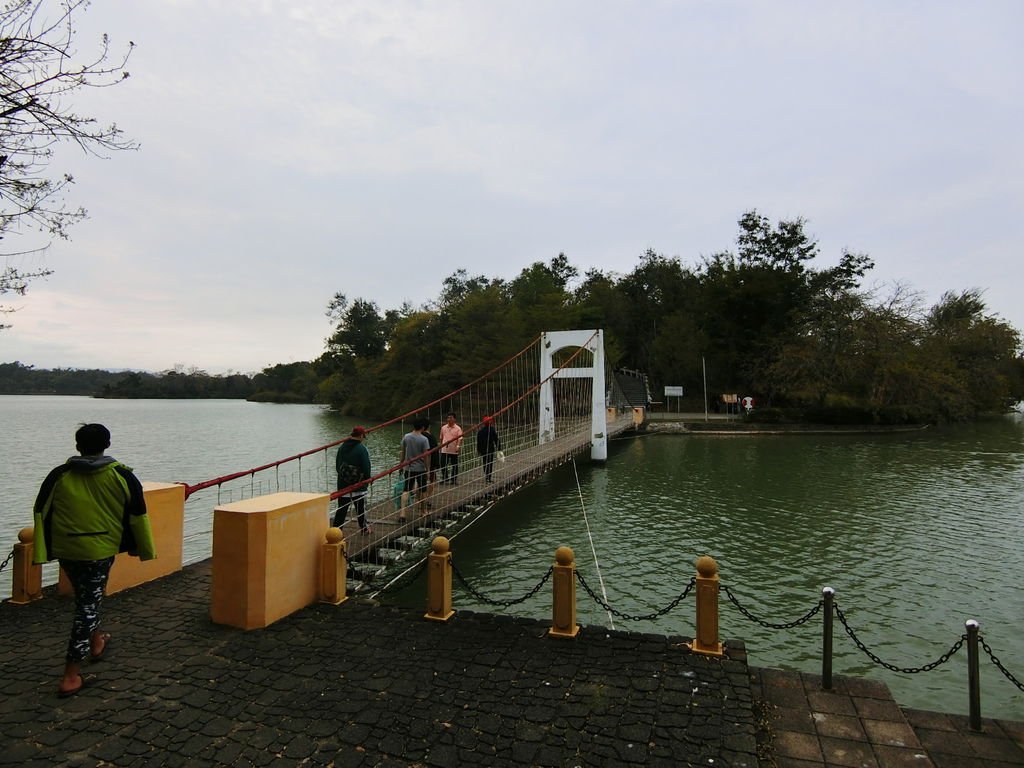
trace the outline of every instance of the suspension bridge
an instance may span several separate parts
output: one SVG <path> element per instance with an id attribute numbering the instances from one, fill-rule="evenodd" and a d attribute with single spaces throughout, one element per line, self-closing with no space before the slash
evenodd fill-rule
<path id="1" fill-rule="evenodd" d="M 187 486 L 187 497 L 213 487 L 233 500 L 283 490 L 297 490 L 330 493 L 332 499 L 364 492 L 368 527 L 361 530 L 352 507 L 342 529 L 346 541 L 350 576 L 357 582 L 369 583 L 423 557 L 434 534 L 455 535 L 488 511 L 496 501 L 590 448 L 591 460 L 606 461 L 609 439 L 635 425 L 635 408 L 646 405 L 646 381 L 639 375 L 612 372 L 605 359 L 602 330 L 544 332 L 526 347 L 480 377 L 432 401 L 366 429 L 368 435 L 398 425 L 404 430 L 421 417 L 439 426 L 450 412 L 457 414 L 464 434 L 458 441 L 458 474 L 453 485 L 439 468 L 440 453 L 456 441 L 440 442 L 425 454 L 400 460 L 399 445 L 394 445 L 394 460 L 386 467 L 373 467 L 371 478 L 337 489 L 328 452 L 342 443 L 344 438 L 267 464 Z M 407 467 L 419 459 L 428 459 L 431 467 L 425 491 L 402 507 L 402 488 Z M 477 436 L 486 420 L 497 430 L 500 452 L 490 456 L 477 452 Z"/>

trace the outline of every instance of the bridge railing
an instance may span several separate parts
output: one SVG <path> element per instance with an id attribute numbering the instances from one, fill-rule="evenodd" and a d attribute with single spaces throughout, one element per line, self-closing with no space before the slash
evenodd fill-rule
<path id="1" fill-rule="evenodd" d="M 492 416 L 498 424 L 506 458 L 537 444 L 536 423 L 540 407 L 539 394 L 541 387 L 566 368 L 572 368 L 586 351 L 583 346 L 567 354 L 554 373 L 539 382 L 541 336 L 526 347 L 468 383 L 442 396 L 367 429 L 368 436 L 392 426 L 401 426 L 420 415 L 431 415 L 435 425 L 442 423 L 448 410 L 458 411 L 466 424 L 466 447 L 460 455 L 460 467 L 471 475 L 482 468 L 483 459 L 477 456 L 472 443 L 485 415 Z M 205 511 L 211 504 L 230 503 L 280 491 L 326 492 L 335 500 L 354 489 L 337 489 L 333 464 L 333 451 L 344 439 L 339 439 L 306 451 L 248 469 L 227 474 L 194 484 L 183 483 L 190 509 L 201 510 L 186 515 L 186 551 L 206 557 L 212 522 Z M 392 465 L 360 484 L 367 492 L 366 505 L 370 518 L 379 522 L 377 548 L 386 548 L 387 540 L 379 535 L 393 532 L 386 526 L 398 523 L 401 516 L 392 495 L 405 467 L 396 458 Z M 579 410 L 585 406 L 589 414 L 590 399 L 582 380 L 556 381 L 555 407 L 559 412 L 556 422 L 556 438 L 579 429 L 584 417 Z M 477 493 L 463 491 L 461 500 L 446 499 L 443 506 L 448 510 L 487 502 L 479 488 Z M 417 528 L 410 525 L 402 535 L 415 533 Z"/>

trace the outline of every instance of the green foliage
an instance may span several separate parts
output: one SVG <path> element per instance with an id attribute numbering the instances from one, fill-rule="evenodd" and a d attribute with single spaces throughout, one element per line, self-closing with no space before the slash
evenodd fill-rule
<path id="1" fill-rule="evenodd" d="M 296 362 L 285 364 L 279 364 L 265 368 L 253 378 L 254 392 L 249 399 L 267 402 L 316 402 L 320 384 L 315 365 L 308 362 Z"/>
<path id="2" fill-rule="evenodd" d="M 47 394 L 93 396 L 106 398 L 159 399 L 223 398 L 232 399 L 247 398 L 255 391 L 251 377 L 233 372 L 222 376 L 213 376 L 194 368 L 187 372 L 176 369 L 157 374 L 135 371 L 120 371 L 65 369 L 43 370 L 13 362 L 0 364 L 0 394 Z"/>
<path id="3" fill-rule="evenodd" d="M 726 251 L 704 258 L 695 269 L 648 249 L 633 270 L 621 276 L 590 269 L 582 277 L 564 254 L 526 267 L 511 282 L 470 275 L 463 268 L 443 280 L 439 298 L 416 312 L 407 307 L 381 315 L 375 304 L 337 295 L 328 311 L 338 324 L 325 352 L 318 392 L 321 399 L 349 412 L 392 416 L 443 395 L 480 376 L 522 348 L 542 331 L 570 328 L 603 328 L 610 364 L 647 372 L 653 393 L 668 385 L 683 385 L 689 394 L 701 391 L 705 370 L 710 373 L 709 398 L 725 392 L 755 395 L 760 403 L 750 420 L 758 422 L 815 420 L 838 424 L 870 423 L 898 424 L 975 418 L 979 413 L 1001 410 L 1024 396 L 1024 367 L 1018 331 L 986 313 L 981 294 L 976 289 L 946 295 L 929 313 L 920 311 L 915 297 L 900 286 L 880 300 L 860 286 L 874 265 L 869 256 L 843 251 L 836 266 L 814 269 L 819 250 L 800 217 L 773 224 L 753 210 L 740 217 L 736 253 Z"/>
<path id="4" fill-rule="evenodd" d="M 860 287 L 873 264 L 868 256 L 844 251 L 835 266 L 814 269 L 818 249 L 799 218 L 774 225 L 752 210 L 740 219 L 736 253 L 725 251 L 705 258 L 693 269 L 649 249 L 625 276 L 591 269 L 581 276 L 565 254 L 530 264 L 509 281 L 457 271 L 443 280 L 437 299 L 417 309 L 408 305 L 382 311 L 374 301 L 335 293 L 326 310 L 334 326 L 321 356 L 314 361 L 272 365 L 255 376 L 211 377 L 201 371 L 174 370 L 160 374 L 33 370 L 17 363 L 0 364 L 0 392 L 40 391 L 126 397 L 243 397 L 280 402 L 325 402 L 346 413 L 390 418 L 440 398 L 487 373 L 548 329 L 603 328 L 607 361 L 613 366 L 646 372 L 654 395 L 668 385 L 685 387 L 688 407 L 702 411 L 705 371 L 712 404 L 722 392 L 754 396 L 759 404 L 748 420 L 763 423 L 811 421 L 832 424 L 901 424 L 964 420 L 1004 410 L 1024 397 L 1024 363 L 1019 332 L 988 312 L 978 289 L 947 293 L 929 311 L 922 310 L 916 296 L 899 285 L 882 298 Z M 487 389 L 495 407 L 521 394 L 501 391 L 495 386 Z"/>

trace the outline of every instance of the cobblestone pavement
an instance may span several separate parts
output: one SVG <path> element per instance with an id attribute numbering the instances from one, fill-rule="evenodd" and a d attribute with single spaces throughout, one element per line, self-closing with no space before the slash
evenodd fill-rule
<path id="1" fill-rule="evenodd" d="M 718 660 L 690 654 L 678 639 L 585 627 L 576 640 L 548 638 L 546 622 L 460 612 L 447 624 L 425 621 L 417 611 L 351 601 L 341 606 L 313 605 L 263 630 L 245 631 L 213 625 L 208 616 L 209 562 L 106 599 L 103 627 L 114 635 L 105 660 L 85 666 L 89 686 L 69 700 L 55 697 L 71 617 L 71 601 L 51 595 L 28 607 L 0 606 L 0 765 L 148 766 L 261 765 L 411 766 L 536 765 L 756 766 L 758 750 L 750 674 L 742 651 L 734 659 Z"/>

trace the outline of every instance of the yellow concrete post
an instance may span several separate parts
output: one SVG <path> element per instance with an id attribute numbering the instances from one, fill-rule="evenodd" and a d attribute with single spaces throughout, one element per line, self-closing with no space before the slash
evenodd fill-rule
<path id="1" fill-rule="evenodd" d="M 210 616 L 215 623 L 246 629 L 264 628 L 290 614 L 318 601 L 321 589 L 320 553 L 328 530 L 330 495 L 325 493 L 277 492 L 219 506 L 214 509 L 212 566 L 210 594 Z"/>
<path id="2" fill-rule="evenodd" d="M 28 527 L 20 530 L 18 535 L 19 543 L 15 544 L 13 550 L 12 594 L 9 602 L 14 605 L 25 605 L 42 597 L 42 566 L 32 564 L 34 545 L 34 529 Z"/>
<path id="3" fill-rule="evenodd" d="M 339 605 L 347 600 L 346 589 L 346 572 L 347 568 L 346 553 L 347 544 L 344 540 L 343 531 L 336 527 L 330 527 L 325 534 L 326 542 L 321 549 L 321 586 L 319 598 L 320 602 Z"/>
<path id="4" fill-rule="evenodd" d="M 642 426 L 646 419 L 646 409 L 643 407 L 632 407 L 632 422 L 635 428 Z"/>
<path id="5" fill-rule="evenodd" d="M 719 627 L 718 597 L 719 589 L 718 567 L 716 561 L 709 556 L 701 556 L 696 563 L 698 573 L 696 580 L 696 636 L 689 646 L 692 651 L 708 655 L 720 656 L 724 655 L 723 646 L 718 637 Z"/>
<path id="6" fill-rule="evenodd" d="M 427 571 L 428 578 L 427 595 L 427 611 L 424 617 L 431 620 L 446 621 L 452 617 L 455 612 L 452 608 L 452 565 L 449 540 L 442 536 L 438 536 L 433 539 L 432 546 L 432 554 L 428 556 Z"/>
<path id="7" fill-rule="evenodd" d="M 575 638 L 581 629 L 576 623 L 575 563 L 573 549 L 563 546 L 556 550 L 552 576 L 553 592 L 552 625 L 548 632 L 551 637 Z"/>

